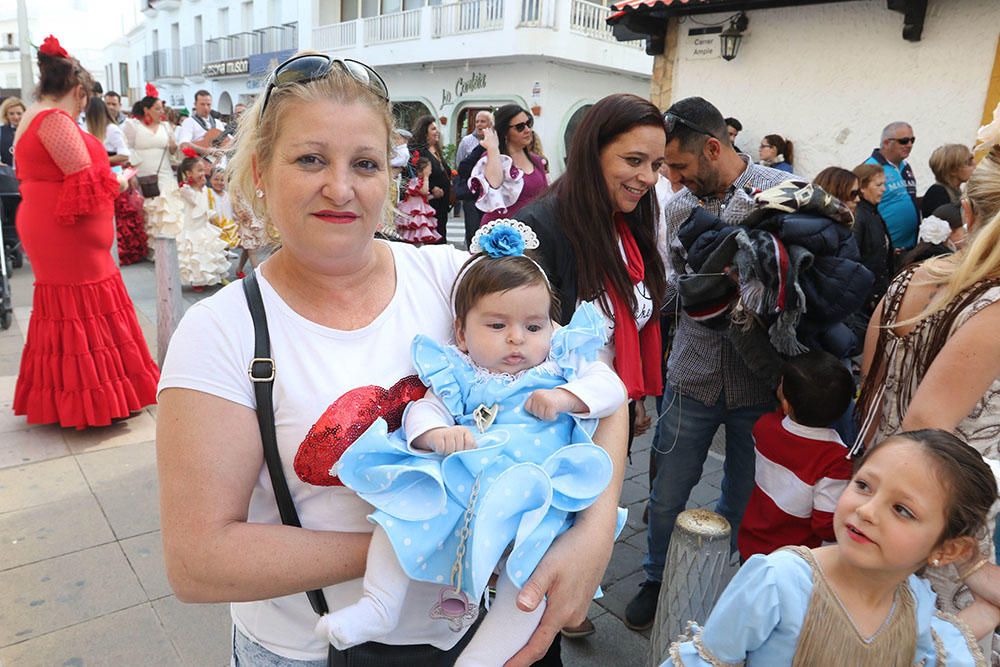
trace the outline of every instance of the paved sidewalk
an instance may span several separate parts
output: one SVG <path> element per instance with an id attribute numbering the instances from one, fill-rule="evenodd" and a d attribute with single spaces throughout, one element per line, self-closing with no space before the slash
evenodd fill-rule
<path id="1" fill-rule="evenodd" d="M 181 604 L 171 593 L 165 577 L 160 536 L 155 458 L 155 406 L 113 426 L 76 432 L 51 426 L 30 427 L 11 410 L 16 374 L 30 314 L 32 278 L 28 265 L 12 275 L 16 322 L 9 330 L 0 332 L 0 667 L 67 665 L 71 667 L 153 665 L 223 666 L 229 664 L 229 606 Z M 642 580 L 641 561 L 646 539 L 641 517 L 646 496 L 650 435 L 637 439 L 622 496 L 630 515 L 604 579 L 605 597 L 593 604 L 591 616 L 598 633 L 582 640 L 564 640 L 564 663 L 570 667 L 645 665 L 649 633 L 634 633 L 621 624 L 624 608 Z M 152 263 L 144 262 L 121 270 L 151 350 L 155 350 L 155 288 Z M 691 506 L 713 506 L 719 494 L 722 461 L 712 453 L 703 480 L 693 493 Z M 189 304 L 212 293 L 184 292 Z"/>

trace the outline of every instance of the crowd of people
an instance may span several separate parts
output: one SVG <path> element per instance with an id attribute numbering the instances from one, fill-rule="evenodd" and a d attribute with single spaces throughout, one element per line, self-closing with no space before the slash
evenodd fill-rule
<path id="1" fill-rule="evenodd" d="M 378 73 L 361 63 L 304 52 L 280 64 L 235 126 L 215 120 L 207 92 L 196 93 L 193 112 L 175 129 L 154 86 L 125 115 L 117 93 L 94 97 L 91 76 L 50 37 L 39 51 L 39 102 L 27 108 L 4 102 L 23 199 L 16 221 L 38 282 L 13 408 L 30 421 L 82 428 L 106 424 L 158 399 L 157 446 L 165 563 L 171 586 L 183 602 L 232 602 L 234 664 L 560 665 L 561 639 L 595 632 L 586 617 L 627 514 L 617 506 L 632 440 L 652 427 L 644 582 L 625 610 L 625 624 L 638 631 L 654 624 L 675 520 L 687 504 L 719 426 L 726 427 L 722 493 L 716 509 L 731 525 L 732 550 L 742 565 L 706 621 L 672 646 L 664 664 L 988 664 L 1000 615 L 1000 579 L 993 543 L 997 498 L 1000 357 L 993 319 L 1000 319 L 1000 138 L 982 132 L 978 148 L 945 144 L 929 158 L 936 181 L 919 201 L 909 157 L 916 139 L 911 124 L 890 122 L 871 156 L 852 168 L 829 165 L 810 181 L 796 175 L 792 140 L 766 134 L 756 161 L 735 146 L 743 125 L 700 97 L 681 99 L 664 112 L 636 95 L 612 94 L 593 104 L 574 131 L 564 172 L 550 183 L 529 110 L 513 104 L 479 112 L 450 166 L 433 116 L 420 117 L 405 136 L 395 127 L 389 91 Z M 161 373 L 152 362 L 111 253 L 113 214 L 122 262 L 148 257 L 150 237 L 176 237 L 182 282 L 201 290 L 235 275 L 242 279 L 190 307 L 171 340 Z M 466 217 L 466 251 L 446 243 L 448 214 L 458 200 Z M 656 416 L 646 414 L 645 398 L 656 397 Z"/>

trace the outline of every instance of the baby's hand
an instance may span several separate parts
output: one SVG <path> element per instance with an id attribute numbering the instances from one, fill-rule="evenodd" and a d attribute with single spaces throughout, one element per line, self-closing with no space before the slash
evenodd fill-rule
<path id="1" fill-rule="evenodd" d="M 588 408 L 580 399 L 570 392 L 561 388 L 553 389 L 540 389 L 533 392 L 526 401 L 524 407 L 529 413 L 542 420 L 547 421 L 555 420 L 560 413 L 587 412 Z"/>
<path id="2" fill-rule="evenodd" d="M 452 453 L 476 448 L 476 441 L 470 430 L 463 426 L 451 426 L 432 429 L 422 434 L 413 440 L 412 445 L 419 449 L 431 450 L 443 455 L 447 455 Z"/>

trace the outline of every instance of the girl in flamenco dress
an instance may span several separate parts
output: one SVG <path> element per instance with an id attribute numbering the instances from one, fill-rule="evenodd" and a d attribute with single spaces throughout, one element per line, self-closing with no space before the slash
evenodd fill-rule
<path id="1" fill-rule="evenodd" d="M 212 170 L 208 183 L 209 187 L 207 191 L 209 206 L 211 210 L 210 220 L 220 231 L 220 236 L 225 243 L 228 249 L 236 248 L 239 244 L 238 228 L 234 218 L 234 213 L 230 198 L 226 188 L 225 169 L 216 166 Z"/>
<path id="2" fill-rule="evenodd" d="M 226 244 L 220 236 L 219 229 L 209 221 L 210 213 L 206 181 L 207 165 L 191 148 L 184 148 L 186 157 L 178 167 L 178 182 L 180 186 L 177 195 L 184 202 L 184 219 L 182 228 L 177 237 L 177 249 L 181 283 L 192 287 L 193 291 L 200 292 L 206 287 L 225 282 L 231 265 L 226 254 Z"/>
<path id="3" fill-rule="evenodd" d="M 357 603 L 320 618 L 316 633 L 341 650 L 391 634 L 399 620 L 403 601 L 412 602 L 411 579 L 440 584 L 440 590 L 425 602 L 430 623 L 445 623 L 454 633 L 465 632 L 474 622 L 489 579 L 500 564 L 496 601 L 455 664 L 462 667 L 504 663 L 525 645 L 539 623 L 545 604 L 529 614 L 516 608 L 516 594 L 554 540 L 601 494 L 611 479 L 613 463 L 607 453 L 590 439 L 598 418 L 614 413 L 627 398 L 619 376 L 596 357 L 607 341 L 605 320 L 592 304 L 583 304 L 566 327 L 556 329 L 552 318 L 558 310 L 543 270 L 522 252 L 539 244 L 534 232 L 520 222 L 502 219 L 482 227 L 472 239 L 473 256 L 461 271 L 454 288 L 456 345 L 443 345 L 421 335 L 412 341 L 413 362 L 429 392 L 405 410 L 402 429 L 387 435 L 386 421 L 379 419 L 347 449 L 331 472 L 377 510 L 368 518 L 377 524 L 368 554 L 363 596 Z M 624 522 L 624 510 L 619 510 L 619 532 Z"/>
<path id="4" fill-rule="evenodd" d="M 22 199 L 16 223 L 35 276 L 33 304 L 13 400 L 14 413 L 34 424 L 54 423 L 79 429 L 108 424 L 154 403 L 159 373 L 147 347 L 132 304 L 110 252 L 114 233 L 113 204 L 120 188 L 111 171 L 106 149 L 98 139 L 82 131 L 75 121 L 89 97 L 93 79 L 50 35 L 38 52 L 38 101 L 27 111 L 15 137 L 15 155 Z"/>
<path id="5" fill-rule="evenodd" d="M 410 162 L 413 175 L 406 184 L 406 196 L 399 206 L 395 222 L 397 230 L 403 240 L 416 245 L 439 242 L 441 238 L 437 231 L 437 222 L 435 209 L 428 204 L 429 188 L 429 179 L 432 167 L 428 158 L 420 156 L 416 151 Z"/>

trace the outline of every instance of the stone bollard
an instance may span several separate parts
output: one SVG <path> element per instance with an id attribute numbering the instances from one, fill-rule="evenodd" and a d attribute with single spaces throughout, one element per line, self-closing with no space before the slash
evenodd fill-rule
<path id="1" fill-rule="evenodd" d="M 156 236 L 153 241 L 157 295 L 157 363 L 162 367 L 163 362 L 170 339 L 183 314 L 182 296 L 176 238 Z"/>
<path id="2" fill-rule="evenodd" d="M 668 657 L 669 645 L 686 630 L 688 620 L 703 624 L 729 579 L 730 545 L 730 524 L 720 515 L 703 508 L 683 511 L 677 518 L 667 556 L 654 624 L 651 633 L 649 667 L 659 667 Z"/>

